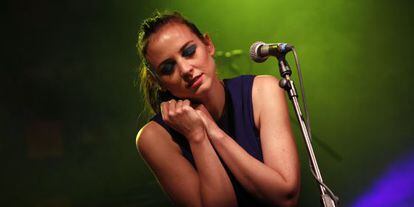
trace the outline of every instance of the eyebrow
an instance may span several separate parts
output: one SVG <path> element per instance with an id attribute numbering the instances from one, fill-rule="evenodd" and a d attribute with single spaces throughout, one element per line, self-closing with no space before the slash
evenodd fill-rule
<path id="1" fill-rule="evenodd" d="M 190 40 L 184 44 L 180 49 L 181 50 L 179 50 L 181 54 L 185 48 L 192 42 L 194 41 L 192 40 Z M 161 66 L 166 63 L 169 62 L 170 62 L 170 58 L 168 58 L 166 59 L 159 64 L 157 68 L 159 69 L 160 67 Z"/>

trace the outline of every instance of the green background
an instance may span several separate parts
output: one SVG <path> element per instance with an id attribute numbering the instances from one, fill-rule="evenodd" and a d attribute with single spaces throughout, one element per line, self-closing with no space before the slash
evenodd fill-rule
<path id="1" fill-rule="evenodd" d="M 139 64 L 135 48 L 138 25 L 155 10 L 178 10 L 198 25 L 203 32 L 209 33 L 219 52 L 240 49 L 243 53 L 229 58 L 217 57 L 220 76 L 224 78 L 250 73 L 279 75 L 276 62 L 272 59 L 262 64 L 251 63 L 248 57 L 248 49 L 257 39 L 266 42 L 287 42 L 296 46 L 304 77 L 316 153 L 325 181 L 341 199 L 341 206 L 349 206 L 369 189 L 391 164 L 414 151 L 413 116 L 414 95 L 411 91 L 413 70 L 411 66 L 414 30 L 413 6 L 409 2 L 364 0 L 358 1 L 335 0 L 301 1 L 174 1 L 170 0 L 146 1 L 55 1 L 45 0 L 32 2 L 14 1 L 4 4 L 6 18 L 2 18 L 3 53 L 1 66 L 0 149 L 0 206 L 170 206 L 151 173 L 135 149 L 135 136 L 148 117 L 143 108 L 144 102 L 139 91 L 136 68 Z M 292 119 L 302 163 L 302 186 L 300 206 L 319 206 L 318 189 L 310 174 L 305 150 L 295 119 Z M 293 65 L 291 54 L 288 61 Z"/>

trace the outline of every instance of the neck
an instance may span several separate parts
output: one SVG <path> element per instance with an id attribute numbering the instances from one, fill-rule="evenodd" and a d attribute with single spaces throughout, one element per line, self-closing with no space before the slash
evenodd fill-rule
<path id="1" fill-rule="evenodd" d="M 217 121 L 222 115 L 224 110 L 225 100 L 225 91 L 224 86 L 221 81 L 217 78 L 213 81 L 211 90 L 209 90 L 207 96 L 202 100 L 201 101 L 202 103 L 206 108 L 209 112 L 213 119 Z"/>

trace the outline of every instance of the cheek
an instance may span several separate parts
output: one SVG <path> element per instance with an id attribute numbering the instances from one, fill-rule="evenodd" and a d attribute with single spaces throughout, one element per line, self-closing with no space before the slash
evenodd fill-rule
<path id="1" fill-rule="evenodd" d="M 211 67 L 209 66 L 213 66 L 215 65 L 211 63 L 214 63 L 214 59 L 208 52 L 207 48 L 200 48 L 201 50 L 200 54 L 199 54 L 200 56 L 196 59 L 200 60 L 197 62 L 201 65 L 206 66 L 204 67 L 208 66 Z"/>
<path id="2" fill-rule="evenodd" d="M 215 73 L 216 67 L 214 58 L 209 56 L 206 62 L 207 67 L 209 72 L 214 73 Z"/>
<path id="3" fill-rule="evenodd" d="M 181 89 L 182 87 L 182 82 L 181 77 L 178 76 L 180 75 L 175 74 L 174 75 L 168 78 L 162 78 L 161 80 L 163 83 L 164 87 L 170 91 L 176 91 Z"/>

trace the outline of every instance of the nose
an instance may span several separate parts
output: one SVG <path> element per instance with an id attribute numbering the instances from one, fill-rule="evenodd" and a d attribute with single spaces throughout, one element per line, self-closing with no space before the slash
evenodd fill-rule
<path id="1" fill-rule="evenodd" d="M 193 71 L 193 67 L 192 66 L 189 62 L 189 61 L 185 59 L 181 59 L 180 61 L 177 61 L 177 65 L 180 73 L 180 76 L 184 78 L 189 77 L 191 77 Z"/>

